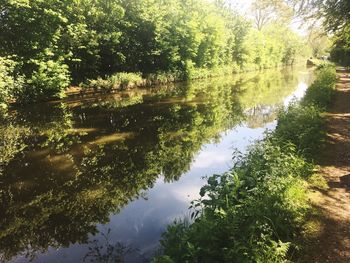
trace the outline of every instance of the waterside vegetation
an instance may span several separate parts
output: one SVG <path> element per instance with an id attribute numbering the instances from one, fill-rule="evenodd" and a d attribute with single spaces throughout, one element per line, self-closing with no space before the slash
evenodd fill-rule
<path id="1" fill-rule="evenodd" d="M 0 119 L 0 216 L 2 220 L 0 227 L 0 260 L 9 261 L 22 256 L 34 260 L 42 253 L 49 253 L 50 248 L 58 248 L 77 243 L 86 243 L 91 235 L 99 235 L 98 225 L 109 222 L 111 214 L 116 214 L 133 201 L 141 197 L 160 180 L 160 173 L 167 183 L 179 180 L 184 173 L 188 172 L 193 161 L 203 145 L 222 138 L 222 133 L 237 125 L 246 117 L 249 126 L 259 127 L 275 119 L 275 111 L 286 96 L 293 92 L 300 80 L 299 70 L 270 70 L 263 73 L 255 72 L 201 81 L 172 84 L 154 89 L 137 89 L 106 96 L 94 96 L 51 103 L 41 103 L 11 110 Z M 309 75 L 302 75 L 302 80 L 308 81 Z"/>
<path id="2" fill-rule="evenodd" d="M 277 126 L 275 132 L 267 132 L 265 138 L 251 146 L 246 154 L 234 154 L 234 166 L 230 171 L 221 175 L 214 175 L 208 178 L 208 183 L 200 191 L 201 198 L 192 202 L 191 207 L 191 218 L 180 220 L 169 225 L 161 241 L 161 255 L 156 257 L 152 262 L 287 262 L 299 253 L 301 246 L 301 238 L 305 232 L 308 218 L 312 212 L 308 199 L 308 188 L 314 181 L 315 166 L 318 150 L 322 147 L 325 136 L 323 129 L 324 122 L 322 113 L 331 103 L 335 87 L 336 75 L 334 65 L 323 65 L 316 70 L 316 79 L 301 102 L 295 102 L 285 108 L 280 109 Z"/>
<path id="3" fill-rule="evenodd" d="M 114 1 L 106 0 L 68 1 L 56 0 L 42 1 L 4 0 L 0 8 L 0 107 L 5 110 L 11 102 L 25 103 L 63 97 L 69 85 L 79 85 L 104 90 L 132 87 L 140 85 L 164 83 L 177 80 L 202 78 L 241 71 L 267 68 L 294 63 L 300 57 L 309 55 L 309 49 L 305 47 L 305 41 L 290 29 L 286 23 L 268 24 L 258 29 L 253 27 L 253 22 L 241 15 L 222 1 L 180 0 L 122 0 Z"/>

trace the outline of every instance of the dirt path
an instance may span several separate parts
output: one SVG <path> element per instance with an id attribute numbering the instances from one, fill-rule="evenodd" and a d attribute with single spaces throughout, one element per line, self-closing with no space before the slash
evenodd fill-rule
<path id="1" fill-rule="evenodd" d="M 320 212 L 319 218 L 321 232 L 310 246 L 307 257 L 303 262 L 314 262 L 321 263 L 325 262 L 338 263 L 350 263 L 350 72 L 347 72 L 343 69 L 339 69 L 338 74 L 339 78 L 337 86 L 337 91 L 333 106 L 327 115 L 327 145 L 322 157 L 320 173 L 324 175 L 328 184 L 328 189 L 315 192 L 312 198 L 314 205 Z"/>

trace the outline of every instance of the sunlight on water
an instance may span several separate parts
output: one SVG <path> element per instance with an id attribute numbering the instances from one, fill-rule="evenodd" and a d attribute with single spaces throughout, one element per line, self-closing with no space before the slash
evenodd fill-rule
<path id="1" fill-rule="evenodd" d="M 159 239 L 167 224 L 178 218 L 188 217 L 188 208 L 191 201 L 199 197 L 199 190 L 206 183 L 203 177 L 228 171 L 232 165 L 233 151 L 238 150 L 244 152 L 254 141 L 262 138 L 266 129 L 275 129 L 276 110 L 294 100 L 302 98 L 312 78 L 312 72 L 296 68 L 261 72 L 254 72 L 209 80 L 179 83 L 153 89 L 139 89 L 109 96 L 75 97 L 62 102 L 36 105 L 29 108 L 14 109 L 8 118 L 3 121 L 0 127 L 0 133 L 7 147 L 0 148 L 1 163 L 0 168 L 1 183 L 0 188 L 1 205 L 0 210 L 0 259 L 4 262 L 27 262 L 31 259 L 35 262 L 81 262 L 91 248 L 102 247 L 101 254 L 108 249 L 114 253 L 126 250 L 130 252 L 125 255 L 127 262 L 147 262 L 157 248 Z"/>

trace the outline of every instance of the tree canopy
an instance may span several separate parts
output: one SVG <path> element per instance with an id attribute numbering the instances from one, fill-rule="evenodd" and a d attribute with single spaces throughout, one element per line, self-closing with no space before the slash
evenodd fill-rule
<path id="1" fill-rule="evenodd" d="M 255 32 L 252 21 L 244 17 L 221 1 L 193 0 L 189 1 L 177 0 L 91 0 L 84 1 L 76 0 L 30 0 L 1 0 L 0 25 L 0 53 L 1 61 L 10 60 L 13 66 L 6 69 L 6 76 L 22 80 L 21 85 L 17 85 L 16 92 L 12 92 L 12 87 L 6 87 L 6 96 L 0 95 L 0 102 L 5 105 L 12 101 L 23 102 L 63 97 L 66 88 L 71 84 L 78 84 L 90 79 L 103 78 L 119 72 L 130 72 L 140 74 L 145 78 L 150 75 L 159 75 L 175 71 L 179 79 L 199 77 L 201 69 L 212 70 L 225 66 L 231 68 L 230 72 L 264 68 L 293 62 L 294 58 L 285 59 L 286 53 L 295 57 L 301 53 L 300 46 L 304 42 L 283 23 L 272 34 L 272 24 L 267 25 L 264 21 L 258 22 L 259 32 Z M 284 18 L 288 17 L 288 6 L 281 1 L 274 6 L 274 16 L 284 13 Z M 270 2 L 259 0 L 259 8 L 264 12 Z M 290 36 L 289 42 L 278 42 L 274 37 L 282 38 L 286 35 Z M 299 51 L 290 53 L 290 47 Z M 251 47 L 259 52 L 251 52 Z M 265 39 L 270 43 L 265 46 Z"/>

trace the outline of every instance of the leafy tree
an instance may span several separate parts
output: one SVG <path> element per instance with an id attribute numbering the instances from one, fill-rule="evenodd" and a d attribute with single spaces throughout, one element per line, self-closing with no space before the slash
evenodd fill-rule
<path id="1" fill-rule="evenodd" d="M 15 94 L 19 93 L 23 89 L 24 81 L 23 77 L 17 74 L 15 70 L 16 62 L 8 58 L 0 57 L 0 116 L 2 112 L 8 108 L 8 104 L 15 99 Z"/>
<path id="2" fill-rule="evenodd" d="M 316 29 L 317 28 L 313 28 L 309 31 L 308 38 L 308 43 L 310 47 L 312 50 L 312 55 L 317 58 L 329 54 L 329 50 L 331 46 L 331 41 L 329 37 L 327 35 L 324 30 Z"/>
<path id="3" fill-rule="evenodd" d="M 289 5 L 286 4 L 284 0 L 254 0 L 251 5 L 251 9 L 253 13 L 255 25 L 258 30 L 260 30 L 264 27 L 270 23 L 275 22 L 289 24 L 293 16 L 293 12 Z"/>
<path id="4" fill-rule="evenodd" d="M 90 79 L 103 79 L 108 76 L 123 72 L 143 75 L 143 77 L 164 78 L 175 80 L 190 78 L 199 78 L 209 75 L 211 71 L 218 73 L 221 68 L 231 68 L 228 72 L 270 67 L 280 64 L 289 64 L 295 55 L 287 45 L 282 45 L 263 32 L 258 37 L 257 41 L 251 37 L 254 33 L 249 20 L 243 17 L 226 5 L 223 1 L 179 0 L 89 0 L 85 1 L 75 0 L 47 0 L 2 0 L 0 18 L 0 57 L 14 56 L 17 63 L 16 72 L 25 77 L 25 92 L 11 95 L 18 101 L 30 101 L 60 97 L 69 84 L 90 83 Z M 256 14 L 261 14 L 264 18 L 259 17 L 258 28 L 261 32 L 271 21 L 288 21 L 289 6 L 280 1 L 258 1 L 254 3 Z M 251 46 L 257 44 L 265 56 L 273 55 L 269 63 L 267 58 L 256 59 L 248 49 L 247 40 Z M 290 59 L 275 54 L 281 48 L 289 52 Z M 263 43 L 267 39 L 273 52 L 264 50 Z M 281 38 L 284 32 L 278 31 L 277 35 Z M 48 65 L 50 69 L 43 70 L 44 65 Z M 102 81 L 93 83 L 107 84 Z M 56 77 L 53 82 L 53 73 Z"/>

